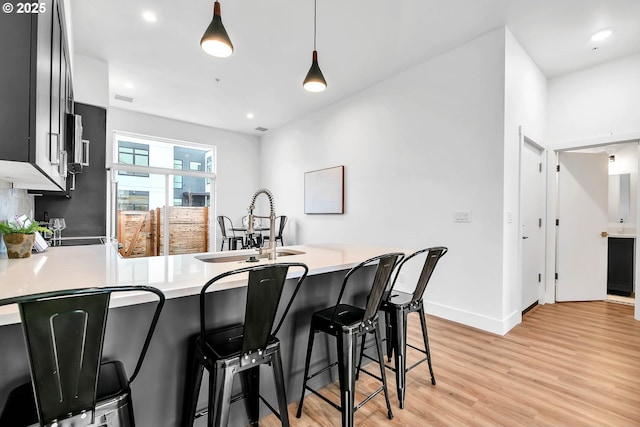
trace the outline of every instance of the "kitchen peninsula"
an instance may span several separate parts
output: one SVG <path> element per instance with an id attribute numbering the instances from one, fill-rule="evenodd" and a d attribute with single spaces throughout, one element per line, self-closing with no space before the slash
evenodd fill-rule
<path id="1" fill-rule="evenodd" d="M 50 248 L 44 253 L 25 259 L 10 260 L 0 257 L 0 298 L 70 288 L 134 284 L 155 286 L 166 294 L 167 301 L 140 375 L 133 384 L 133 400 L 137 426 L 178 426 L 181 412 L 188 337 L 199 331 L 198 296 L 202 284 L 217 274 L 247 265 L 244 261 L 204 262 L 197 257 L 229 255 L 234 252 L 180 255 L 128 259 L 120 258 L 113 245 L 99 245 Z M 289 400 L 300 392 L 310 317 L 315 310 L 335 304 L 345 270 L 370 257 L 398 250 L 394 248 L 333 244 L 291 246 L 277 249 L 302 253 L 280 257 L 274 262 L 303 262 L 309 266 L 309 275 L 303 284 L 279 335 L 281 340 L 287 393 Z M 122 359 L 131 373 L 153 305 L 141 297 L 129 295 L 113 299 L 104 349 L 104 357 Z M 0 313 L 0 392 L 0 405 L 4 404 L 6 395 L 12 387 L 28 378 L 28 366 L 16 307 L 4 307 Z M 245 289 L 243 284 L 236 281 L 224 281 L 210 292 L 214 309 L 208 318 L 212 326 L 243 321 Z M 345 294 L 343 301 L 362 301 L 366 296 L 366 283 L 372 279 L 373 271 L 369 270 Z M 231 425 L 246 425 L 244 405 L 232 405 Z M 266 397 L 273 399 L 272 375 L 263 369 L 261 390 Z M 314 354 L 314 362 L 327 357 L 326 347 Z M 290 296 L 292 285 L 285 289 L 284 299 Z M 293 277 L 301 273 L 293 268 L 289 274 Z M 328 377 L 319 379 L 326 382 L 337 379 Z M 275 261 L 261 259 L 258 263 L 270 263 Z M 269 410 L 262 406 L 263 415 Z M 116 330 L 121 334 L 109 334 Z"/>

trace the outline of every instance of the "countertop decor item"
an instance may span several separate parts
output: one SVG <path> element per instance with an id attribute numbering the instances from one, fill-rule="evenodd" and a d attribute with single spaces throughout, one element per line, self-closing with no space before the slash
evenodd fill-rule
<path id="1" fill-rule="evenodd" d="M 30 257 L 36 236 L 35 232 L 51 232 L 46 228 L 41 226 L 36 222 L 31 222 L 27 225 L 21 226 L 14 223 L 0 223 L 0 233 L 2 233 L 5 244 L 7 248 L 7 256 L 11 259 Z"/>

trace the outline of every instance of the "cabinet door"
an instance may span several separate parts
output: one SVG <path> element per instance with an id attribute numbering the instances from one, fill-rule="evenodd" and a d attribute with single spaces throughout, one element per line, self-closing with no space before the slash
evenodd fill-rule
<path id="1" fill-rule="evenodd" d="M 52 126 L 52 117 L 56 116 L 54 109 L 56 105 L 52 98 L 58 93 L 57 97 L 59 100 L 59 78 L 60 62 L 59 55 L 61 30 L 56 3 L 52 0 L 44 0 L 46 12 L 33 16 L 37 21 L 37 37 L 36 42 L 37 62 L 35 71 L 36 83 L 35 118 L 35 164 L 53 181 L 64 190 L 66 178 L 59 174 L 59 147 L 62 142 L 59 138 L 59 130 L 56 126 Z M 51 74 L 57 71 L 57 93 L 56 90 L 56 78 Z"/>
<path id="2" fill-rule="evenodd" d="M 61 139 L 60 117 L 61 67 L 62 60 L 61 37 L 62 36 L 59 17 L 58 8 L 54 6 L 53 15 L 53 22 L 51 42 L 51 86 L 50 107 L 50 129 L 51 135 L 57 139 Z M 58 144 L 58 150 L 62 150 L 64 145 L 62 139 Z M 51 158 L 55 158 L 54 154 Z"/>
<path id="3" fill-rule="evenodd" d="M 2 64 L 0 68 L 0 159 L 14 161 L 29 161 L 29 139 L 31 98 L 29 95 L 30 91 L 31 37 L 31 16 L 26 14 L 10 14 L 0 13 L 0 60 Z"/>

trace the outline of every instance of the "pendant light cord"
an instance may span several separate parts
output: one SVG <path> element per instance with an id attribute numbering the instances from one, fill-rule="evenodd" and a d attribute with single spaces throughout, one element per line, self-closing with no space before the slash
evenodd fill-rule
<path id="1" fill-rule="evenodd" d="M 316 27 L 317 23 L 317 0 L 314 0 L 314 51 L 317 50 L 316 47 L 316 37 L 317 31 Z"/>

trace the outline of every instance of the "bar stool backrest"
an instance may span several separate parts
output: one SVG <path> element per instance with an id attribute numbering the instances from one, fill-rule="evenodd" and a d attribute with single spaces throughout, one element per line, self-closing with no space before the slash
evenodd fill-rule
<path id="1" fill-rule="evenodd" d="M 232 230 L 233 224 L 230 218 L 229 218 L 225 216 L 218 216 L 217 219 L 218 223 L 220 227 L 223 239 L 227 239 L 228 238 L 227 233 L 227 223 L 229 227 L 229 228 L 235 237 L 235 232 Z"/>
<path id="2" fill-rule="evenodd" d="M 415 303 L 421 300 L 425 291 L 432 274 L 440 258 L 446 254 L 448 250 L 446 247 L 432 247 L 420 250 L 413 253 L 407 257 L 399 264 L 390 289 L 389 290 L 389 295 L 393 288 L 397 280 L 401 270 L 405 264 L 417 256 L 426 252 L 428 252 L 416 286 L 414 290 L 411 303 Z"/>
<path id="3" fill-rule="evenodd" d="M 287 221 L 287 217 L 286 215 L 283 215 L 276 218 L 279 219 L 278 232 L 277 230 L 276 238 L 282 239 L 283 234 L 285 226 Z"/>
<path id="4" fill-rule="evenodd" d="M 238 269 L 221 274 L 209 280 L 201 290 L 200 299 L 201 342 L 205 343 L 206 321 L 205 323 L 206 303 L 205 293 L 210 286 L 223 278 L 248 272 L 247 292 L 244 325 L 242 339 L 242 353 L 245 354 L 266 348 L 270 336 L 276 335 L 286 316 L 300 287 L 308 272 L 308 267 L 302 263 L 280 263 L 252 266 Z M 275 328 L 274 327 L 277 313 L 288 272 L 290 267 L 299 267 L 303 269 L 303 273 L 298 279 L 295 289 Z"/>
<path id="5" fill-rule="evenodd" d="M 74 415 L 86 413 L 88 420 L 92 420 L 96 402 L 97 379 L 100 366 L 110 297 L 113 292 L 130 291 L 153 292 L 160 298 L 134 372 L 129 380 L 129 385 L 138 373 L 143 361 L 165 299 L 161 291 L 148 286 L 124 286 L 122 287 L 76 289 L 30 295 L 0 300 L 0 306 L 17 304 L 19 308 L 28 355 L 36 405 L 40 424 L 44 425 Z"/>
<path id="6" fill-rule="evenodd" d="M 405 255 L 399 252 L 385 254 L 371 258 L 362 262 L 351 269 L 345 276 L 341 290 L 332 317 L 332 321 L 334 321 L 339 309 L 339 305 L 346 287 L 347 283 L 354 273 L 360 270 L 364 267 L 373 265 L 377 263 L 377 266 L 375 275 L 367 302 L 363 319 L 363 322 L 370 320 L 377 314 L 381 304 L 383 295 L 395 266 Z"/>

